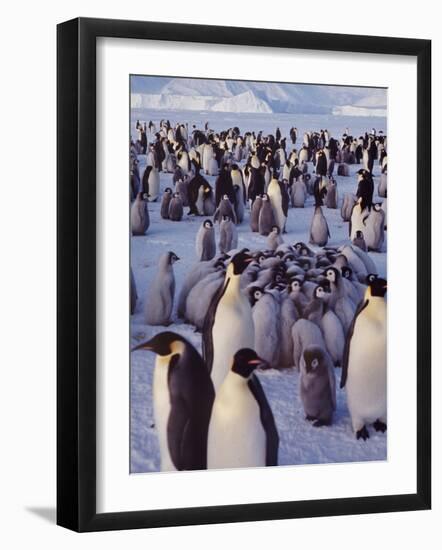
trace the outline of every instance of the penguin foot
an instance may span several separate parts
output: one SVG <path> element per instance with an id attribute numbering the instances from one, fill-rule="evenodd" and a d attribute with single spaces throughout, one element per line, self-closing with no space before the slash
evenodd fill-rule
<path id="1" fill-rule="evenodd" d="M 316 419 L 316 417 L 310 415 L 306 415 L 305 419 L 308 421 L 315 421 Z"/>
<path id="2" fill-rule="evenodd" d="M 328 426 L 330 425 L 330 421 L 323 420 L 321 419 L 317 419 L 314 423 L 313 421 L 313 426 L 316 427 Z"/>
<path id="3" fill-rule="evenodd" d="M 356 432 L 356 438 L 358 441 L 361 437 L 364 441 L 366 440 L 370 437 L 367 429 L 366 426 L 363 426 L 363 428 Z"/>
<path id="4" fill-rule="evenodd" d="M 378 419 L 373 425 L 375 429 L 378 433 L 380 430 L 383 434 L 387 429 L 387 425 Z"/>

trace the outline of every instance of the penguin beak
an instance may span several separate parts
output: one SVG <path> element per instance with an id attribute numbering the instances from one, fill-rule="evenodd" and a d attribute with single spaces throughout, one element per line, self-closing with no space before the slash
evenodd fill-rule
<path id="1" fill-rule="evenodd" d="M 147 350 L 152 351 L 153 349 L 151 345 L 150 346 L 150 341 L 146 341 L 146 342 L 140 344 L 131 349 L 131 352 L 143 349 L 143 350 Z"/>

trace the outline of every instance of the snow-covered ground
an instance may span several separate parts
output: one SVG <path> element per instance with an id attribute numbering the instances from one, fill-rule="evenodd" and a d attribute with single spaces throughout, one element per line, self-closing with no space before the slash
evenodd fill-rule
<path id="1" fill-rule="evenodd" d="M 355 440 L 347 410 L 345 390 L 337 390 L 337 409 L 332 427 L 315 428 L 306 421 L 298 393 L 298 373 L 293 370 L 276 371 L 271 370 L 258 373 L 273 412 L 280 437 L 279 465 L 288 465 L 377 460 L 385 460 L 387 456 L 387 434 L 377 433 L 370 427 L 370 440 Z M 146 236 L 131 237 L 131 262 L 139 297 L 135 313 L 131 318 L 131 342 L 133 346 L 164 330 L 164 327 L 151 327 L 144 323 L 142 308 L 145 293 L 156 271 L 159 257 L 167 250 L 173 250 L 181 259 L 174 265 L 177 297 L 184 276 L 195 261 L 195 235 L 205 217 L 184 217 L 181 223 L 160 219 L 160 199 L 155 203 L 149 203 L 150 225 Z M 291 125 L 297 126 L 299 131 L 327 128 L 334 137 L 340 137 L 346 128 L 355 136 L 373 128 L 386 132 L 386 120 L 382 118 L 366 118 L 324 115 L 256 115 L 145 111 L 134 109 L 131 118 L 131 131 L 135 137 L 134 123 L 137 119 L 158 122 L 162 118 L 168 118 L 173 126 L 176 121 L 194 123 L 201 128 L 207 119 L 215 131 L 238 125 L 242 132 L 252 130 L 273 134 L 277 125 L 286 136 Z M 143 351 L 131 353 L 131 440 L 131 473 L 159 471 L 159 452 L 154 423 L 151 393 L 155 354 Z M 340 213 L 340 204 L 345 193 L 356 191 L 356 171 L 362 166 L 353 164 L 350 168 L 350 177 L 338 177 L 335 172 L 339 195 L 339 208 L 335 210 L 323 208 L 331 233 L 329 246 L 338 246 L 348 241 L 348 224 L 343 222 Z M 294 244 L 299 241 L 308 242 L 310 222 L 313 212 L 313 197 L 308 197 L 305 209 L 290 209 L 284 241 Z M 251 249 L 266 248 L 266 238 L 250 231 L 249 212 L 246 211 L 245 221 L 238 227 L 239 247 L 247 246 Z M 178 320 L 167 329 L 181 333 L 201 351 L 201 334 L 195 332 L 193 327 Z M 369 253 L 376 264 L 380 274 L 386 276 L 386 244 L 382 253 Z M 161 191 L 168 186 L 172 187 L 172 175 L 160 173 Z M 380 168 L 376 162 L 374 170 L 375 190 L 374 201 L 383 202 L 377 196 Z M 205 176 L 213 187 L 217 177 Z M 337 388 L 339 384 L 341 370 L 336 368 Z M 144 170 L 143 157 L 140 157 L 140 174 Z M 309 173 L 314 169 L 310 163 Z M 286 146 L 291 147 L 289 138 Z"/>

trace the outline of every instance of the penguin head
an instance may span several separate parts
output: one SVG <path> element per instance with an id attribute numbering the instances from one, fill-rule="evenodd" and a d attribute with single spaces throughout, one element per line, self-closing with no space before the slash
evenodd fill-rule
<path id="1" fill-rule="evenodd" d="M 264 293 L 261 287 L 254 286 L 250 289 L 249 293 L 249 297 L 252 308 L 256 303 L 258 301 L 261 299 Z"/>
<path id="2" fill-rule="evenodd" d="M 253 257 L 247 253 L 247 250 L 242 250 L 234 255 L 231 261 L 233 268 L 233 275 L 239 275 L 245 271 L 249 264 L 253 261 Z"/>
<path id="3" fill-rule="evenodd" d="M 229 215 L 223 215 L 222 217 L 222 221 L 227 222 L 231 220 L 229 219 L 231 219 Z"/>
<path id="4" fill-rule="evenodd" d="M 248 379 L 252 374 L 254 370 L 258 367 L 264 368 L 267 365 L 265 361 L 259 357 L 255 351 L 249 348 L 243 348 L 236 352 L 233 358 L 233 362 L 231 370 L 243 378 Z"/>
<path id="5" fill-rule="evenodd" d="M 317 375 L 323 371 L 324 367 L 324 351 L 321 347 L 312 345 L 305 348 L 303 355 L 305 363 L 305 369 L 308 374 Z"/>
<path id="6" fill-rule="evenodd" d="M 367 285 L 369 286 L 370 292 L 372 297 L 384 297 L 387 291 L 387 282 L 385 279 L 381 278 L 374 274 L 369 274 L 367 277 Z"/>
<path id="7" fill-rule="evenodd" d="M 175 192 L 173 195 L 173 198 L 178 199 L 182 198 L 181 197 L 179 192 Z"/>
<path id="8" fill-rule="evenodd" d="M 339 273 L 337 269 L 333 267 L 330 267 L 325 270 L 324 269 L 323 275 L 330 281 L 334 283 L 336 283 L 339 277 Z"/>
<path id="9" fill-rule="evenodd" d="M 165 195 L 166 194 L 172 194 L 172 189 L 168 187 L 164 190 Z"/>
<path id="10" fill-rule="evenodd" d="M 211 220 L 208 219 L 203 222 L 203 227 L 206 229 L 211 229 L 213 228 L 213 224 Z"/>
<path id="11" fill-rule="evenodd" d="M 166 356 L 171 355 L 174 351 L 178 347 L 177 344 L 185 345 L 185 341 L 183 337 L 173 332 L 169 331 L 165 331 L 157 334 L 149 340 L 140 344 L 131 350 L 133 351 L 142 350 L 154 351 L 153 352 L 161 356 Z"/>
<path id="12" fill-rule="evenodd" d="M 272 225 L 271 232 L 274 234 L 278 235 L 280 232 L 280 230 L 278 226 L 274 225 L 273 227 Z"/>
<path id="13" fill-rule="evenodd" d="M 266 193 L 262 194 L 262 200 L 264 201 L 268 201 L 269 199 L 268 195 L 269 194 Z"/>
<path id="14" fill-rule="evenodd" d="M 148 201 L 149 196 L 148 193 L 140 193 L 140 199 L 146 201 Z"/>
<path id="15" fill-rule="evenodd" d="M 323 285 L 319 285 L 315 288 L 314 293 L 314 297 L 320 299 L 320 300 L 324 299 L 327 291 Z"/>
<path id="16" fill-rule="evenodd" d="M 168 260 L 170 265 L 172 265 L 177 261 L 180 259 L 174 252 L 170 251 L 168 253 Z"/>
<path id="17" fill-rule="evenodd" d="M 302 286 L 302 282 L 300 279 L 296 278 L 290 282 L 289 289 L 291 291 L 298 292 L 301 290 Z"/>
<path id="18" fill-rule="evenodd" d="M 347 266 L 343 266 L 342 268 L 341 266 L 341 273 L 344 279 L 351 279 L 352 275 L 352 270 L 351 268 Z"/>
<path id="19" fill-rule="evenodd" d="M 355 236 L 358 239 L 364 239 L 364 238 L 363 234 L 361 230 L 357 230 Z"/>

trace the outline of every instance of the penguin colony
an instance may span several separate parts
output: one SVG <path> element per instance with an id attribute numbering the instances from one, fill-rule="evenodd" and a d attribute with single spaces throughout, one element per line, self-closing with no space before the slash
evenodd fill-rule
<path id="1" fill-rule="evenodd" d="M 385 251 L 387 179 L 387 137 L 374 131 L 356 138 L 345 133 L 337 140 L 325 130 L 306 133 L 297 149 L 297 128 L 290 129 L 290 147 L 278 128 L 275 136 L 232 128 L 217 133 L 208 127 L 189 129 L 188 125 L 161 120 L 159 124 L 149 123 L 150 143 L 144 139 L 130 142 L 130 186 L 132 239 L 156 234 L 149 216 L 149 203 L 159 201 L 161 224 L 177 222 L 194 224 L 195 240 L 188 245 L 194 260 L 176 290 L 174 271 L 180 260 L 173 250 L 166 250 L 155 262 L 155 274 L 142 297 L 130 270 L 131 315 L 142 309 L 146 327 L 163 327 L 154 335 L 138 343 L 132 351 L 145 350 L 155 354 L 152 397 L 154 422 L 160 450 L 162 470 L 278 466 L 279 430 L 259 378 L 269 369 L 294 369 L 299 377 L 299 396 L 306 424 L 324 429 L 333 424 L 338 391 L 346 392 L 349 418 L 356 440 L 369 440 L 371 430 L 385 432 L 387 427 L 386 378 L 386 280 L 379 275 L 369 251 Z M 314 205 L 310 226 L 305 228 L 305 241 L 291 242 L 287 237 L 287 224 L 296 220 L 297 209 Z M 343 224 L 348 224 L 348 240 L 332 245 L 333 238 L 327 220 L 327 209 L 339 209 Z M 361 164 L 354 181 L 354 192 L 342 195 L 332 173 L 347 177 L 351 164 Z M 173 323 L 191 326 L 201 335 L 201 354 L 185 336 L 165 328 Z M 241 244 L 242 228 L 252 235 L 255 246 Z M 381 177 L 375 189 L 374 163 L 381 165 Z M 137 128 L 147 135 L 147 125 L 137 121 Z M 161 174 L 168 173 L 167 185 L 161 185 Z M 213 186 L 205 176 L 215 178 Z"/>

